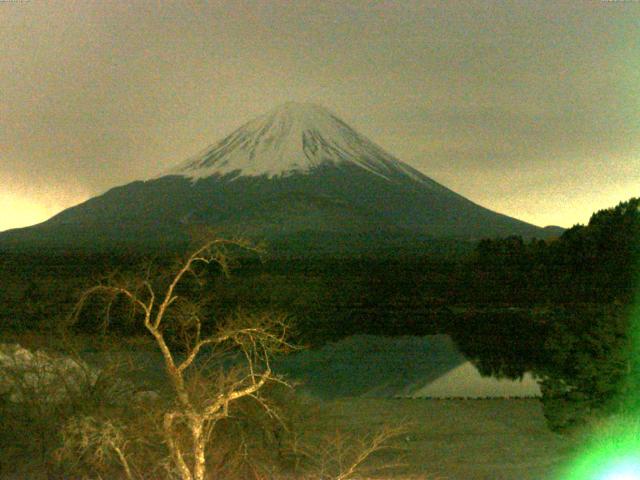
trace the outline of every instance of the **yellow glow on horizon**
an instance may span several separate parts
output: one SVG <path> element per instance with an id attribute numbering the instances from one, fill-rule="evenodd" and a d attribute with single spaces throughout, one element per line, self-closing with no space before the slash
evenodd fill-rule
<path id="1" fill-rule="evenodd" d="M 43 222 L 70 205 L 44 198 L 38 198 L 12 193 L 0 192 L 0 199 L 0 232 L 14 228 L 19 228 L 29 226 Z"/>
<path id="2" fill-rule="evenodd" d="M 511 199 L 497 205 L 494 209 L 499 212 L 542 227 L 553 225 L 569 228 L 577 224 L 587 225 L 592 215 L 600 210 L 614 207 L 620 203 L 640 195 L 637 184 L 629 184 L 617 189 L 612 189 L 591 194 L 578 193 L 574 195 L 566 193 L 559 199 L 542 197 L 535 199 L 524 196 L 520 199 Z"/>

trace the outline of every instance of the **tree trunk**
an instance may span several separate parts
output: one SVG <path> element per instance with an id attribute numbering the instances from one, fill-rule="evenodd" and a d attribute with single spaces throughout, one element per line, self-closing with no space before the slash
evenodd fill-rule
<path id="1" fill-rule="evenodd" d="M 174 413 L 165 413 L 164 418 L 164 428 L 165 438 L 170 452 L 173 458 L 175 464 L 178 469 L 182 480 L 193 480 L 193 476 L 186 463 L 184 460 L 180 446 L 176 442 L 175 434 L 173 427 Z"/>
<path id="2" fill-rule="evenodd" d="M 194 475 L 194 480 L 204 480 L 206 471 L 205 448 L 206 439 L 204 435 L 204 419 L 199 416 L 195 418 L 192 418 L 190 424 L 193 438 L 194 458 L 194 467 L 193 471 Z"/>

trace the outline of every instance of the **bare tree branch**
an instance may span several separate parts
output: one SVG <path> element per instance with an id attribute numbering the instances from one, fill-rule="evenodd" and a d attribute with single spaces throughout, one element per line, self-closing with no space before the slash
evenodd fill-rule
<path id="1" fill-rule="evenodd" d="M 170 452 L 172 461 L 182 480 L 204 480 L 206 473 L 206 461 L 205 448 L 214 424 L 229 415 L 229 405 L 245 397 L 256 399 L 264 406 L 269 414 L 276 415 L 257 394 L 270 381 L 285 382 L 273 375 L 268 359 L 273 353 L 293 348 L 286 340 L 287 328 L 285 316 L 251 315 L 239 312 L 220 327 L 214 335 L 202 339 L 202 318 L 196 305 L 183 301 L 178 293 L 179 286 L 188 274 L 199 279 L 196 265 L 217 264 L 226 276 L 229 272 L 230 265 L 226 251 L 227 247 L 233 246 L 257 252 L 257 248 L 242 240 L 211 239 L 207 241 L 188 256 L 168 279 L 168 284 L 159 294 L 151 279 L 151 267 L 146 268 L 144 279 L 135 280 L 131 283 L 118 284 L 113 276 L 104 283 L 84 291 L 72 315 L 72 321 L 76 321 L 89 298 L 93 296 L 107 296 L 109 305 L 121 294 L 143 315 L 143 323 L 146 329 L 153 337 L 163 357 L 166 371 L 173 387 L 176 403 L 173 408 L 164 413 L 163 427 L 165 442 Z M 185 375 L 195 364 L 203 349 L 208 346 L 221 348 L 222 352 L 234 347 L 242 352 L 248 373 L 231 383 L 220 382 L 220 388 L 212 401 L 199 402 L 187 386 Z M 169 322 L 181 329 L 187 351 L 184 359 L 178 363 L 165 337 L 164 322 Z M 185 444 L 184 436 L 179 433 L 185 428 L 189 432 L 190 444 Z M 226 378 L 224 372 L 220 370 L 219 380 Z"/>

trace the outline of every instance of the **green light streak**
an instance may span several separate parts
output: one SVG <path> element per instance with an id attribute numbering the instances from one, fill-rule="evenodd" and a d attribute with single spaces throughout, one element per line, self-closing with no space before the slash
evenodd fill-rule
<path id="1" fill-rule="evenodd" d="M 625 417 L 619 419 L 612 425 L 601 427 L 603 431 L 599 432 L 563 475 L 559 478 L 563 480 L 640 480 L 640 419 L 632 419 Z"/>
<path id="2" fill-rule="evenodd" d="M 639 311 L 637 302 L 631 318 L 633 352 L 630 361 L 630 372 L 626 390 L 627 398 L 623 399 L 625 413 L 612 419 L 607 423 L 602 423 L 592 428 L 589 440 L 558 480 L 640 480 L 640 407 L 640 391 L 637 387 L 639 369 L 638 352 L 640 343 L 638 335 L 639 317 Z"/>

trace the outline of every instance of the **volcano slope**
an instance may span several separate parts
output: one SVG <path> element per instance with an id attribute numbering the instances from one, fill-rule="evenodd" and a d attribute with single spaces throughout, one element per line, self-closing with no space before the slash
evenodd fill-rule
<path id="1" fill-rule="evenodd" d="M 392 156 L 324 108 L 311 104 L 287 103 L 247 123 L 219 142 L 154 178 L 117 187 L 62 212 L 40 225 L 0 233 L 0 248 L 33 246 L 115 248 L 121 245 L 164 246 L 183 242 L 194 228 L 211 225 L 222 235 L 238 235 L 271 241 L 301 237 L 317 239 L 317 244 L 347 241 L 354 250 L 367 249 L 370 243 L 402 238 L 474 240 L 478 238 L 513 235 L 543 238 L 550 234 L 547 230 L 486 209 L 461 196 Z"/>

